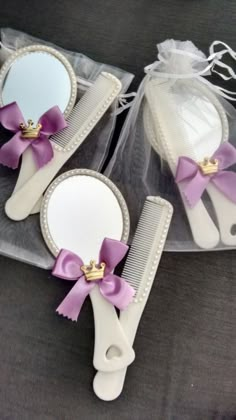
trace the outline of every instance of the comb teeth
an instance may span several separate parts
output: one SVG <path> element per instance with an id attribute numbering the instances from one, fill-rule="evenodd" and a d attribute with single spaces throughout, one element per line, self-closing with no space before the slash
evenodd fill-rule
<path id="1" fill-rule="evenodd" d="M 169 202 L 159 197 L 147 197 L 136 230 L 127 259 L 121 276 L 135 289 L 136 293 L 134 302 L 142 301 L 149 293 L 153 282 L 164 246 L 173 212 L 173 208 Z"/>
<path id="2" fill-rule="evenodd" d="M 101 117 L 102 114 L 104 114 L 120 91 L 121 89 L 121 83 L 116 77 L 108 73 L 103 72 L 97 79 L 93 85 L 89 88 L 79 101 L 72 111 L 67 119 L 68 125 L 65 129 L 49 138 L 55 143 L 55 147 L 60 149 L 69 150 L 78 146 L 93 128 Z"/>

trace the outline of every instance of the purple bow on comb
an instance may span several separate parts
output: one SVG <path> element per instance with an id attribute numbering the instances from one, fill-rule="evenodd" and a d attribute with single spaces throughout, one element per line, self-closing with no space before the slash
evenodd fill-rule
<path id="1" fill-rule="evenodd" d="M 184 196 L 190 207 L 194 207 L 201 197 L 209 182 L 212 182 L 216 188 L 230 200 L 236 203 L 236 173 L 229 171 L 223 171 L 227 168 L 236 163 L 236 149 L 228 142 L 226 142 L 221 144 L 211 158 L 205 158 L 203 162 L 198 163 L 188 157 L 182 156 L 179 159 L 175 179 L 177 183 L 185 182 L 182 191 Z"/>
<path id="2" fill-rule="evenodd" d="M 52 273 L 54 276 L 67 280 L 77 280 L 77 282 L 59 306 L 56 311 L 60 314 L 67 317 L 75 322 L 79 315 L 81 308 L 86 297 L 94 287 L 99 287 L 100 292 L 106 300 L 121 310 L 127 307 L 135 294 L 135 290 L 122 278 L 112 273 L 113 270 L 123 258 L 127 252 L 128 246 L 119 241 L 105 238 L 100 249 L 99 262 L 91 261 L 89 266 L 85 266 L 81 258 L 72 252 L 64 249 L 60 251 L 55 263 Z"/>
<path id="3" fill-rule="evenodd" d="M 0 163 L 13 169 L 18 168 L 20 157 L 29 146 L 31 148 L 38 167 L 40 168 L 49 162 L 53 156 L 53 149 L 48 137 L 56 133 L 66 127 L 67 123 L 63 115 L 58 106 L 54 106 L 41 116 L 37 124 L 35 126 L 30 119 L 27 126 L 24 120 L 22 113 L 16 102 L 10 104 L 0 108 L 0 123 L 7 129 L 15 133 L 15 135 L 5 144 L 0 148 Z"/>

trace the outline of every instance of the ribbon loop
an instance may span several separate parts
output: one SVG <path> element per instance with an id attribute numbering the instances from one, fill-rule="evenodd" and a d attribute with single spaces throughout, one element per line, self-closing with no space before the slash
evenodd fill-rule
<path id="1" fill-rule="evenodd" d="M 58 106 L 55 106 L 51 108 L 40 117 L 39 122 L 42 126 L 41 132 L 47 136 L 53 135 L 54 134 L 63 129 L 67 126 L 67 123 L 66 123 L 63 115 L 60 110 Z"/>
<path id="2" fill-rule="evenodd" d="M 227 168 L 236 163 L 236 150 L 228 141 L 220 145 L 209 161 L 217 160 L 219 164 L 217 171 L 210 174 L 204 174 L 201 170 L 199 164 L 190 158 L 183 156 L 179 157 L 175 179 L 176 183 L 183 183 L 182 188 L 182 192 L 190 207 L 194 207 L 200 199 L 209 182 L 212 182 L 217 189 L 230 200 L 236 203 L 236 173 L 229 171 L 223 171 Z"/>
<path id="3" fill-rule="evenodd" d="M 219 167 L 221 170 L 229 167 L 236 163 L 236 150 L 234 146 L 230 143 L 229 142 L 225 142 L 221 144 L 221 145 L 216 151 L 213 155 L 213 159 L 217 159 L 219 162 Z"/>
<path id="4" fill-rule="evenodd" d="M 73 281 L 83 276 L 83 271 L 82 273 L 81 267 L 83 264 L 83 262 L 81 258 L 73 252 L 62 249 L 58 255 L 52 272 L 53 275 L 60 278 Z"/>
<path id="5" fill-rule="evenodd" d="M 87 296 L 94 287 L 99 287 L 100 292 L 104 298 L 121 310 L 125 308 L 131 301 L 135 293 L 134 289 L 122 278 L 113 274 L 112 271 L 125 255 L 128 249 L 127 245 L 119 241 L 105 238 L 102 244 L 100 251 L 99 263 L 104 262 L 106 265 L 104 276 L 101 280 L 87 281 L 81 268 L 84 264 L 81 258 L 72 252 L 65 249 L 61 250 L 56 260 L 52 274 L 57 277 L 69 280 L 77 280 L 75 285 L 68 294 L 59 306 L 56 311 L 60 314 L 72 320 L 77 320 L 84 301 Z"/>
<path id="6" fill-rule="evenodd" d="M 110 273 L 122 260 L 126 254 L 128 250 L 128 246 L 124 243 L 119 241 L 107 238 L 106 237 L 103 241 L 100 251 L 99 256 L 99 263 L 104 262 L 106 263 L 106 272 L 104 273 Z"/>
<path id="7" fill-rule="evenodd" d="M 67 123 L 63 115 L 58 106 L 54 106 L 41 116 L 38 122 L 41 125 L 39 133 L 35 139 L 33 135 L 31 139 L 29 132 L 26 139 L 22 134 L 21 127 L 24 126 L 27 128 L 21 111 L 16 102 L 10 104 L 0 108 L 0 123 L 7 129 L 17 134 L 1 147 L 0 152 L 0 163 L 13 169 L 16 169 L 19 165 L 19 161 L 21 156 L 28 147 L 31 147 L 36 164 L 40 168 L 49 162 L 53 156 L 53 150 L 52 145 L 48 137 L 56 133 L 66 127 Z"/>
<path id="8" fill-rule="evenodd" d="M 0 122 L 3 126 L 5 128 L 10 131 L 15 132 L 15 133 L 19 131 L 19 128 L 20 124 L 25 123 L 24 118 L 19 107 L 18 106 L 16 102 L 14 102 L 0 108 Z"/>

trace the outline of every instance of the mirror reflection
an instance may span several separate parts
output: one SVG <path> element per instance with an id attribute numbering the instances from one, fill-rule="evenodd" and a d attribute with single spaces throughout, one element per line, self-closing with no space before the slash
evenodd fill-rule
<path id="1" fill-rule="evenodd" d="M 78 175 L 67 178 L 57 185 L 50 197 L 47 209 L 47 221 L 50 234 L 56 246 L 60 249 L 64 248 L 72 251 L 79 255 L 86 264 L 92 259 L 97 260 L 101 244 L 104 238 L 107 237 L 112 239 L 121 240 L 123 231 L 123 216 L 121 208 L 116 196 L 110 188 L 103 182 L 95 177 L 82 175 Z"/>
<path id="2" fill-rule="evenodd" d="M 25 120 L 32 119 L 35 123 L 39 119 L 41 115 L 53 106 L 58 105 L 61 111 L 64 112 L 70 100 L 72 87 L 69 73 L 63 63 L 54 55 L 43 51 L 34 51 L 17 57 L 10 67 L 3 84 L 2 91 L 2 98 L 3 106 L 16 101 L 22 112 Z"/>

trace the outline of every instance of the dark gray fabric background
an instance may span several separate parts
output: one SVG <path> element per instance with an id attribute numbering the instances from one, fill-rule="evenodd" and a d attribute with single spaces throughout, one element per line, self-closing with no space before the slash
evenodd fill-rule
<path id="1" fill-rule="evenodd" d="M 136 362 L 129 368 L 123 395 L 115 402 L 105 403 L 98 400 L 92 392 L 93 319 L 89 300 L 85 305 L 77 325 L 55 315 L 54 310 L 70 288 L 67 283 L 51 277 L 49 273 L 5 258 L 0 257 L 0 420 L 91 420 L 95 419 L 170 420 L 236 420 L 236 264 L 235 252 L 184 254 L 164 254 L 156 280 L 135 342 Z M 141 81 L 143 66 L 154 60 L 156 53 L 155 44 L 169 37 L 192 40 L 205 51 L 210 42 L 216 39 L 224 40 L 236 49 L 236 0 L 88 0 L 30 0 L 0 0 L 0 26 L 11 26 L 51 41 L 69 49 L 80 51 L 97 60 L 120 66 L 137 75 L 133 88 Z M 230 86 L 236 90 L 236 82 Z"/>

